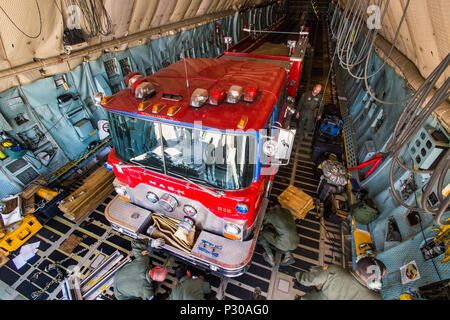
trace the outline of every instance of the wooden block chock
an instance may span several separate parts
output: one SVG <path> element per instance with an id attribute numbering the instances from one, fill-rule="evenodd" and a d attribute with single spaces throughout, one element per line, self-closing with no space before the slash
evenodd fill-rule
<path id="1" fill-rule="evenodd" d="M 25 214 L 29 214 L 34 212 L 35 208 L 35 197 L 34 195 L 27 199 L 22 199 L 22 202 L 23 212 L 25 212 Z"/>
<path id="2" fill-rule="evenodd" d="M 99 205 L 107 196 L 113 192 L 114 188 L 112 183 L 115 177 L 114 173 L 103 167 L 99 167 L 87 178 L 81 186 L 62 201 L 57 207 L 64 213 L 64 216 L 71 220 L 78 222 Z"/>
<path id="3" fill-rule="evenodd" d="M 10 259 L 7 256 L 10 254 L 6 251 L 5 251 L 0 248 L 0 267 L 1 267 L 7 263 Z"/>
<path id="4" fill-rule="evenodd" d="M 59 249 L 69 254 L 71 254 L 76 247 L 83 241 L 83 238 L 75 235 L 73 234 L 72 234 L 60 245 Z"/>
<path id="5" fill-rule="evenodd" d="M 299 188 L 294 187 L 296 186 L 290 185 L 278 196 L 278 200 L 281 206 L 289 210 L 293 215 L 297 219 L 303 219 L 307 214 L 311 210 L 315 207 L 313 198 L 304 192 Z"/>
<path id="6" fill-rule="evenodd" d="M 29 186 L 23 191 L 22 190 L 21 196 L 22 198 L 27 200 L 31 198 L 35 194 L 45 185 L 45 180 L 41 179 L 39 179 L 33 183 Z"/>

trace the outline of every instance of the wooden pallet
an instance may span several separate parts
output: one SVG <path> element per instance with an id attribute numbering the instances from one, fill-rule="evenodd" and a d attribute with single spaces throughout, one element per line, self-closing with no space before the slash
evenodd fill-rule
<path id="1" fill-rule="evenodd" d="M 107 196 L 113 192 L 114 188 L 112 183 L 115 177 L 112 172 L 103 167 L 99 167 L 88 177 L 80 187 L 63 200 L 64 201 L 58 205 L 59 209 L 63 212 L 65 217 L 73 221 L 78 222 L 95 209 Z"/>

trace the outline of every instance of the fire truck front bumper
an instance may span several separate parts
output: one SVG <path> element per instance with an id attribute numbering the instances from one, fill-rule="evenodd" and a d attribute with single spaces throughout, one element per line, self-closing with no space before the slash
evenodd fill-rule
<path id="1" fill-rule="evenodd" d="M 236 277 L 241 275 L 246 272 L 249 267 L 255 248 L 257 240 L 264 216 L 268 203 L 268 198 L 263 198 L 258 216 L 252 237 L 245 241 L 235 241 L 213 233 L 203 230 L 201 231 L 192 248 L 191 252 L 188 253 L 170 245 L 166 244 L 162 247 L 175 256 L 189 263 L 204 269 L 208 269 L 216 273 L 229 277 Z M 152 212 L 128 202 L 124 201 L 116 196 L 108 205 L 105 211 L 105 215 L 115 230 L 120 232 L 133 238 L 150 238 L 144 233 L 151 218 Z"/>

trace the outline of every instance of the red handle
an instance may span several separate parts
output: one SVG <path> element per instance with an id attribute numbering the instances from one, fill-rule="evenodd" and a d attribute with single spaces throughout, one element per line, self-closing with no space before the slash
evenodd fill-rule
<path id="1" fill-rule="evenodd" d="M 364 178 L 367 178 L 377 167 L 382 160 L 382 158 L 379 158 L 372 168 L 367 173 Z"/>

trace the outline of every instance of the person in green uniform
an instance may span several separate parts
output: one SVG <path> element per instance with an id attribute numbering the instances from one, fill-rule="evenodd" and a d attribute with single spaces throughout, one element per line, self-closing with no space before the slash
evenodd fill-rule
<path id="1" fill-rule="evenodd" d="M 358 261 L 355 270 L 347 270 L 337 265 L 331 265 L 323 267 L 317 266 L 312 267 L 309 272 L 297 272 L 295 275 L 297 280 L 302 286 L 315 287 L 313 291 L 304 295 L 301 299 L 304 300 L 382 300 L 381 295 L 377 291 L 381 289 L 381 280 L 386 272 L 386 268 L 382 262 L 376 259 L 369 257 L 364 257 Z"/>
<path id="2" fill-rule="evenodd" d="M 154 298 L 156 287 L 156 282 L 161 282 L 166 279 L 168 272 L 166 268 L 161 266 L 153 266 L 150 259 L 149 254 L 153 248 L 160 248 L 164 243 L 164 239 L 153 239 L 155 240 L 142 239 L 132 240 L 131 246 L 135 259 L 124 266 L 117 271 L 114 276 L 114 295 L 119 300 L 136 300 L 140 299 L 145 300 L 150 300 Z"/>
<path id="3" fill-rule="evenodd" d="M 317 120 L 320 120 L 323 109 L 322 98 L 322 93 L 321 95 L 322 88 L 322 84 L 316 84 L 312 91 L 303 93 L 297 106 L 296 111 L 296 118 L 298 121 L 297 133 L 302 140 L 305 135 L 305 131 L 310 133 L 314 130 L 315 120 L 314 113 L 316 108 L 319 107 L 318 115 L 317 116 Z"/>
<path id="4" fill-rule="evenodd" d="M 178 281 L 177 285 L 172 291 L 169 300 L 205 300 L 205 295 L 211 294 L 211 288 L 209 283 L 204 280 L 203 276 L 196 277 L 192 276 L 191 272 L 186 266 L 182 264 L 177 269 L 175 274 Z"/>
<path id="5" fill-rule="evenodd" d="M 258 243 L 262 245 L 265 251 L 263 254 L 265 261 L 269 263 L 272 267 L 275 266 L 274 254 L 271 248 L 271 246 L 276 248 L 284 253 L 284 257 L 279 265 L 286 266 L 295 263 L 295 260 L 292 256 L 291 251 L 295 250 L 299 243 L 299 238 L 296 227 L 295 220 L 289 210 L 282 208 L 278 205 L 276 205 L 265 214 L 263 222 L 263 228 L 260 232 L 258 238 Z"/>

